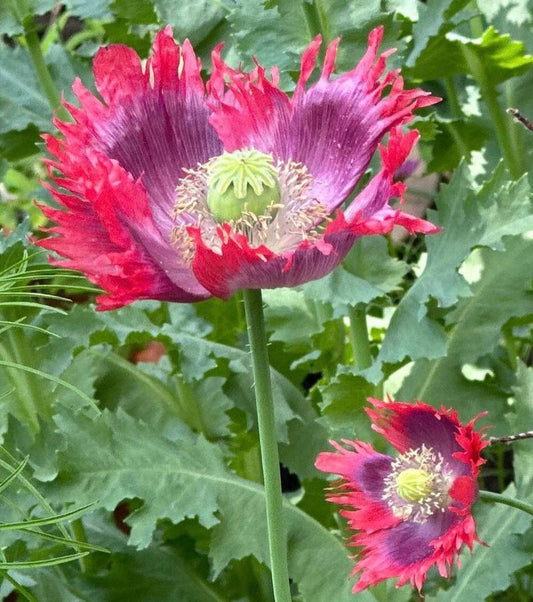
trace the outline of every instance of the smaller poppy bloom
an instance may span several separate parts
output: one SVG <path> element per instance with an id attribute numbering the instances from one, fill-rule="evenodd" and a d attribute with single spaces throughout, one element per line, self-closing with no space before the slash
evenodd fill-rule
<path id="1" fill-rule="evenodd" d="M 333 485 L 327 500 L 347 507 L 340 511 L 355 532 L 350 544 L 361 549 L 352 575 L 361 573 L 353 589 L 354 593 L 388 578 L 398 578 L 397 587 L 409 582 L 420 590 L 431 567 L 436 566 L 442 576 L 449 576 L 455 558 L 464 543 L 470 548 L 477 539 L 471 507 L 477 496 L 477 479 L 480 465 L 484 463 L 479 452 L 488 444 L 481 432 L 474 430 L 474 420 L 462 425 L 455 410 L 443 408 L 439 411 L 424 403 L 386 402 L 370 398 L 374 408 L 367 409 L 375 430 L 383 435 L 400 453 L 394 457 L 377 452 L 366 442 L 343 440 L 344 447 L 332 441 L 336 451 L 320 453 L 315 464 L 320 471 L 341 475 L 342 480 Z"/>

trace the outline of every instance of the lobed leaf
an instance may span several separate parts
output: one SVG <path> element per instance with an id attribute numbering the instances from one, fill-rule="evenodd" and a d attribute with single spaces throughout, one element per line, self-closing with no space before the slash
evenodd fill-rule
<path id="1" fill-rule="evenodd" d="M 65 501 L 74 499 L 79 503 L 98 498 L 102 507 L 112 510 L 124 498 L 140 498 L 144 504 L 127 519 L 132 528 L 129 542 L 141 549 L 150 545 L 156 522 L 163 517 L 178 523 L 188 517 L 198 516 L 200 523 L 214 531 L 210 551 L 215 576 L 234 558 L 240 558 L 252 554 L 261 561 L 268 563 L 263 487 L 237 477 L 226 468 L 220 448 L 191 433 L 177 442 L 166 441 L 156 432 L 120 411 L 115 415 L 107 412 L 93 421 L 85 417 L 62 414 L 56 416 L 56 422 L 65 438 L 65 449 L 59 452 L 58 461 L 60 471 L 58 479 L 46 487 L 48 498 Z M 305 599 L 334 599 L 338 602 L 352 601 L 351 586 L 347 579 L 351 566 L 346 550 L 337 537 L 299 509 L 286 502 L 284 507 L 289 549 L 290 571 Z M 362 593 L 361 600 L 373 600 L 371 593 Z"/>

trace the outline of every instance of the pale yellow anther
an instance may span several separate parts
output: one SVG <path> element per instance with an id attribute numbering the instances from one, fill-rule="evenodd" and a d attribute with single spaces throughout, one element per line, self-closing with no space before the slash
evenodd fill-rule
<path id="1" fill-rule="evenodd" d="M 431 474 L 422 469 L 412 468 L 408 468 L 399 473 L 396 479 L 396 487 L 398 495 L 405 500 L 416 503 L 427 497 L 432 491 L 432 484 L 433 478 Z"/>

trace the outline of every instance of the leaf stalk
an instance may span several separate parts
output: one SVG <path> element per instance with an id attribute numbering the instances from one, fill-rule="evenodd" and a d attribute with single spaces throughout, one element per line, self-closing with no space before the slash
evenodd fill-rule
<path id="1" fill-rule="evenodd" d="M 498 503 L 506 505 L 520 510 L 529 514 L 533 516 L 533 505 L 523 501 L 508 497 L 502 494 L 484 490 L 479 490 L 479 498 L 484 501 Z"/>

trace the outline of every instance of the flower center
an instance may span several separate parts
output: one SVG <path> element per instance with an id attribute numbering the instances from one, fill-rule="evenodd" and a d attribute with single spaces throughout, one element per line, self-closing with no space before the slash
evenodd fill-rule
<path id="1" fill-rule="evenodd" d="M 320 237 L 320 230 L 329 218 L 329 209 L 318 201 L 312 193 L 313 178 L 303 164 L 290 161 L 274 161 L 271 156 L 251 148 L 215 156 L 193 169 L 187 169 L 177 185 L 173 214 L 175 225 L 170 234 L 170 240 L 180 254 L 183 261 L 191 262 L 195 254 L 196 243 L 188 231 L 192 226 L 200 231 L 203 242 L 215 252 L 220 252 L 222 244 L 226 237 L 236 234 L 244 236 L 252 247 L 265 246 L 276 253 L 283 253 L 296 247 L 304 240 L 312 241 Z M 220 223 L 227 223 L 230 229 L 220 227 Z"/>
<path id="2" fill-rule="evenodd" d="M 433 478 L 431 474 L 424 469 L 408 468 L 399 473 L 396 479 L 396 483 L 398 495 L 406 501 L 415 502 L 419 502 L 430 494 L 432 490 L 432 482 Z"/>
<path id="3" fill-rule="evenodd" d="M 206 201 L 213 216 L 218 222 L 229 222 L 237 220 L 245 213 L 259 216 L 268 215 L 273 217 L 279 208 L 280 190 L 278 179 L 278 173 L 271 156 L 252 149 L 234 151 L 230 153 L 225 152 L 211 161 L 208 167 L 207 183 L 208 187 Z"/>
<path id="4" fill-rule="evenodd" d="M 412 449 L 395 459 L 391 465 L 391 471 L 384 481 L 384 489 L 383 500 L 387 502 L 394 515 L 405 520 L 409 519 L 414 522 L 423 523 L 431 516 L 437 512 L 444 512 L 450 504 L 450 498 L 448 493 L 454 479 L 454 475 L 440 453 L 436 452 L 423 444 L 420 448 Z"/>

